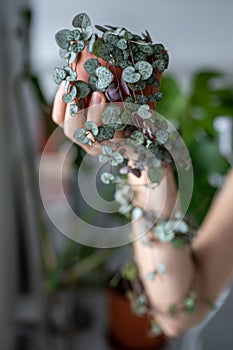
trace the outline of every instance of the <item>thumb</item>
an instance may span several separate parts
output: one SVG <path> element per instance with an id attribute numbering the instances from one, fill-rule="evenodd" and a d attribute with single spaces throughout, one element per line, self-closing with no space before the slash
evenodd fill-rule
<path id="1" fill-rule="evenodd" d="M 105 95 L 102 92 L 96 91 L 94 92 L 93 93 L 91 99 L 89 103 L 87 115 L 87 121 L 94 121 L 98 126 L 101 125 L 102 125 L 102 113 L 106 103 L 106 99 Z"/>

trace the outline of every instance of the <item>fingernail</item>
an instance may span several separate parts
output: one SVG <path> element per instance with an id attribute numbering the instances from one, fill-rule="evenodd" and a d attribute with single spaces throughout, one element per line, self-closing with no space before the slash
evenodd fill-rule
<path id="1" fill-rule="evenodd" d="M 96 92 L 95 91 L 92 95 L 91 99 L 90 103 L 91 101 L 91 105 L 97 105 L 101 103 L 102 101 L 102 97 L 100 93 Z"/>

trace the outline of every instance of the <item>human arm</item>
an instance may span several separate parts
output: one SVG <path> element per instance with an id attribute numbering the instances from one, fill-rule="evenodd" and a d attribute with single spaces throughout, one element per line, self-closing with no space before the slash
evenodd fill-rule
<path id="1" fill-rule="evenodd" d="M 231 200 L 233 193 L 233 172 L 231 171 L 228 177 L 225 185 L 215 200 L 213 205 L 203 224 L 200 229 L 197 237 L 193 243 L 192 248 L 195 253 L 196 259 L 196 265 L 192 260 L 189 247 L 179 248 L 174 248 L 171 243 L 156 242 L 152 247 L 148 247 L 141 244 L 140 240 L 136 240 L 134 244 L 135 256 L 143 284 L 151 303 L 160 310 L 167 310 L 170 305 L 180 303 L 191 289 L 196 293 L 198 300 L 197 306 L 194 313 L 181 312 L 177 313 L 175 317 L 171 317 L 168 313 L 157 313 L 155 317 L 165 334 L 169 336 L 176 336 L 182 333 L 189 328 L 194 326 L 201 322 L 207 315 L 210 311 L 207 301 L 209 299 L 215 301 L 223 290 L 229 283 L 233 275 L 233 259 L 232 254 L 233 240 Z M 155 212 L 161 210 L 161 204 L 164 209 L 161 214 L 165 217 L 169 216 L 171 212 L 171 204 L 175 202 L 175 185 L 173 176 L 170 169 L 166 174 L 164 179 L 156 190 L 152 191 L 150 200 L 147 204 L 151 210 L 152 196 L 154 199 L 154 208 Z M 147 277 L 149 272 L 155 268 L 155 261 L 152 256 L 156 256 L 157 261 L 162 262 L 166 267 L 167 272 L 165 276 L 159 276 L 153 281 L 149 281 Z M 138 199 L 143 197 L 142 192 L 137 196 L 137 205 L 144 204 L 146 202 Z M 138 235 L 139 226 L 137 222 L 133 222 L 134 233 Z M 166 193 L 166 197 L 164 200 L 164 193 Z M 163 201 L 158 201 L 163 197 Z"/>

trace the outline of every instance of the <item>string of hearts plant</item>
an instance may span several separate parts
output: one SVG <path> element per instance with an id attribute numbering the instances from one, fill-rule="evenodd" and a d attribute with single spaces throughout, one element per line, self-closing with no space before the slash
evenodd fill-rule
<path id="1" fill-rule="evenodd" d="M 132 201 L 134 190 L 127 180 L 127 174 L 132 173 L 137 177 L 141 176 L 143 170 L 148 169 L 149 184 L 142 185 L 153 188 L 158 185 L 163 177 L 163 164 L 173 165 L 173 160 L 168 150 L 175 148 L 177 140 L 176 134 L 170 131 L 167 121 L 160 117 L 155 111 L 155 107 L 164 95 L 159 91 L 162 72 L 168 67 L 169 57 L 163 45 L 153 42 L 147 29 L 141 36 L 134 34 L 125 28 L 108 25 L 104 26 L 95 26 L 102 34 L 97 36 L 93 31 L 90 18 L 84 12 L 74 17 L 72 22 L 74 29 L 70 30 L 66 29 L 60 30 L 55 37 L 57 43 L 60 48 L 60 55 L 68 62 L 64 68 L 54 68 L 53 77 L 56 84 L 64 84 L 63 102 L 69 105 L 71 117 L 86 118 L 83 112 L 91 95 L 94 91 L 100 91 L 105 94 L 107 102 L 101 116 L 102 124 L 98 125 L 93 121 L 84 120 L 83 127 L 76 130 L 73 135 L 75 140 L 80 144 L 93 146 L 97 144 L 101 147 L 100 162 L 109 166 L 109 171 L 102 172 L 101 179 L 104 184 L 116 183 L 115 199 L 119 204 L 119 212 L 130 218 L 137 219 L 143 217 L 150 227 L 148 231 L 153 237 L 144 237 L 142 244 L 151 245 L 156 239 L 165 242 L 171 242 L 177 247 L 191 243 L 195 232 L 188 224 L 186 220 L 176 219 L 169 221 L 169 228 L 165 221 L 154 217 L 151 213 L 133 205 Z M 145 293 L 142 289 L 135 291 L 133 285 L 139 285 L 132 282 L 138 278 L 137 269 L 129 265 L 122 274 L 131 281 L 132 291 L 129 295 L 134 307 L 137 306 L 137 314 L 150 313 L 151 308 Z M 83 63 L 83 67 L 89 77 L 87 81 L 80 80 L 76 69 L 79 62 L 79 56 L 86 51 L 92 55 Z M 190 313 L 195 309 L 196 299 L 194 295 L 189 293 L 184 303 L 184 309 Z M 123 136 L 124 142 L 119 141 L 109 142 L 119 130 Z M 153 317 L 152 322 L 153 335 L 157 335 L 158 327 Z M 171 306 L 168 312 L 174 316 L 178 308 Z M 128 157 L 127 146 L 133 150 Z"/>

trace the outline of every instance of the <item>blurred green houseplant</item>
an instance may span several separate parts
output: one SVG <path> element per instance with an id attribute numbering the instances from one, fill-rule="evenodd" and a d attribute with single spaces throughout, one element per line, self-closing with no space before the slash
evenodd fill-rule
<path id="1" fill-rule="evenodd" d="M 214 122 L 217 117 L 224 116 L 233 117 L 233 86 L 230 85 L 225 74 L 215 71 L 197 71 L 192 77 L 188 91 L 184 93 L 178 79 L 170 75 L 166 75 L 163 77 L 161 90 L 167 98 L 162 99 L 158 105 L 157 111 L 173 122 L 178 129 L 190 153 L 193 164 L 194 174 L 194 189 L 192 198 L 189 209 L 189 212 L 197 224 L 200 224 L 207 212 L 214 195 L 216 188 L 210 180 L 212 174 L 218 174 L 224 175 L 229 167 L 228 161 L 219 153 L 217 132 L 214 127 Z"/>

